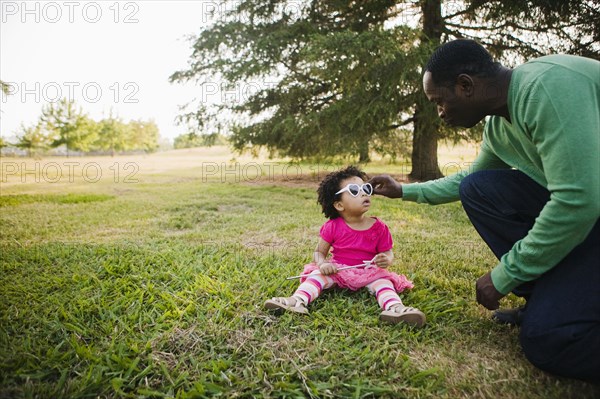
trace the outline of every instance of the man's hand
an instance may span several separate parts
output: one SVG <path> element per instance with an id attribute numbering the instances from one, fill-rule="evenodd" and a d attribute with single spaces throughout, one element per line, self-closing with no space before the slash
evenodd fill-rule
<path id="1" fill-rule="evenodd" d="M 333 274 L 337 273 L 337 267 L 332 263 L 326 262 L 324 262 L 319 265 L 319 269 L 322 275 L 327 275 Z"/>
<path id="2" fill-rule="evenodd" d="M 395 181 L 391 176 L 387 175 L 378 175 L 370 179 L 369 182 L 374 188 L 374 193 L 385 196 L 391 198 L 402 198 L 402 188 L 401 184 Z"/>
<path id="3" fill-rule="evenodd" d="M 476 299 L 478 303 L 482 305 L 486 308 L 490 310 L 494 310 L 499 308 L 499 300 L 505 296 L 505 295 L 496 290 L 493 284 L 491 277 L 491 273 L 489 271 L 488 273 L 479 278 L 476 283 Z"/>

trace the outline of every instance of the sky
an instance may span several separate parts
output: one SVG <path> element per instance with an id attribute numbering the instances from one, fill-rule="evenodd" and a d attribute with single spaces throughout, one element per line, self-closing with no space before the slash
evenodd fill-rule
<path id="1" fill-rule="evenodd" d="M 195 99 L 203 101 L 219 101 L 221 94 L 213 87 L 209 93 L 202 93 L 202 88 L 191 82 L 184 84 L 172 84 L 167 81 L 171 74 L 187 67 L 191 53 L 191 42 L 185 38 L 199 32 L 210 20 L 211 13 L 223 13 L 217 1 L 162 1 L 158 0 L 116 1 L 0 1 L 0 80 L 11 83 L 11 95 L 0 98 L 0 134 L 6 138 L 14 137 L 21 124 L 28 126 L 35 124 L 45 104 L 64 98 L 73 99 L 92 119 L 99 120 L 112 114 L 127 121 L 135 119 L 153 119 L 159 127 L 161 136 L 170 139 L 187 132 L 185 126 L 176 126 L 175 119 L 180 112 L 179 107 Z"/>

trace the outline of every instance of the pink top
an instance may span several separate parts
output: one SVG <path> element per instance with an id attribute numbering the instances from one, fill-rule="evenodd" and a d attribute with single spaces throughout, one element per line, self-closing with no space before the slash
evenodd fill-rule
<path id="1" fill-rule="evenodd" d="M 352 266 L 360 264 L 366 260 L 370 260 L 377 254 L 392 249 L 393 243 L 389 229 L 383 222 L 376 218 L 373 226 L 366 230 L 355 230 L 348 226 L 343 218 L 339 217 L 325 222 L 320 231 L 320 236 L 332 246 L 332 262 L 340 266 Z M 382 268 L 374 267 L 367 269 L 361 268 L 342 270 L 329 276 L 335 281 L 338 286 L 354 290 L 364 287 L 372 282 L 382 278 L 390 280 L 398 292 L 408 289 L 413 288 L 413 284 L 404 275 L 400 275 Z M 319 269 L 315 263 L 305 265 L 303 275 Z M 305 281 L 305 277 L 300 281 Z"/>
<path id="2" fill-rule="evenodd" d="M 371 260 L 376 254 L 387 251 L 393 248 L 393 243 L 391 234 L 388 227 L 380 220 L 374 217 L 375 223 L 368 230 L 355 230 L 348 226 L 342 217 L 339 217 L 328 221 L 321 227 L 320 236 L 332 246 L 332 260 L 336 263 L 350 266 L 360 264 L 366 260 Z"/>

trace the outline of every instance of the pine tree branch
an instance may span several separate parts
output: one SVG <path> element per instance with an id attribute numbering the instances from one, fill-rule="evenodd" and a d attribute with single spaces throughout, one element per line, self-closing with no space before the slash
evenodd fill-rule
<path id="1" fill-rule="evenodd" d="M 506 20 L 503 24 L 497 26 L 481 25 L 475 25 L 463 24 L 446 20 L 445 25 L 460 29 L 484 31 L 498 31 L 509 27 L 518 30 L 535 33 L 545 33 L 549 31 L 555 33 L 560 32 L 567 28 L 579 27 L 581 24 L 577 22 L 562 22 L 542 25 L 536 24 L 533 20 L 531 26 L 526 26 L 513 21 Z"/>
<path id="2" fill-rule="evenodd" d="M 325 82 L 323 81 L 318 80 L 304 73 L 299 71 L 291 65 L 284 60 L 280 58 L 279 62 L 292 73 L 297 76 L 305 80 L 306 81 L 313 83 L 317 85 L 325 85 Z"/>
<path id="3" fill-rule="evenodd" d="M 399 128 L 407 125 L 414 122 L 416 120 L 414 116 L 413 116 L 397 124 L 394 124 L 390 125 L 385 129 L 390 130 L 391 130 Z"/>

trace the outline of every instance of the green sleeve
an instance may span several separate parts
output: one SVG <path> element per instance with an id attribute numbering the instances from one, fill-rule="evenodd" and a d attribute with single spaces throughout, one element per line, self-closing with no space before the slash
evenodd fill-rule
<path id="1" fill-rule="evenodd" d="M 550 79 L 539 80 L 528 88 L 516 103 L 515 109 L 520 110 L 517 118 L 513 117 L 513 122 L 530 135 L 540 157 L 551 198 L 544 207 L 528 234 L 514 245 L 512 249 L 502 257 L 500 262 L 492 271 L 492 281 L 497 290 L 505 294 L 524 282 L 533 280 L 554 267 L 579 244 L 585 239 L 600 216 L 600 98 L 598 84 L 579 76 L 566 82 L 562 74 Z"/>
<path id="2" fill-rule="evenodd" d="M 459 186 L 464 177 L 475 171 L 493 169 L 505 169 L 509 167 L 487 148 L 484 141 L 480 153 L 474 162 L 467 168 L 455 174 L 428 182 L 420 183 L 402 184 L 403 200 L 434 205 L 447 203 L 459 200 Z"/>

